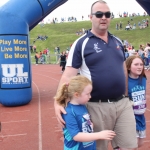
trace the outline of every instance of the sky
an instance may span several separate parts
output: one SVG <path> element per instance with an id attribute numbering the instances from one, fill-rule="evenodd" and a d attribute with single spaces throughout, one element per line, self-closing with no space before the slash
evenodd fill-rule
<path id="1" fill-rule="evenodd" d="M 85 20 L 89 19 L 88 18 L 88 14 L 90 13 L 90 9 L 92 4 L 93 3 L 97 0 L 68 0 L 67 2 L 57 8 L 46 17 L 45 21 L 50 20 L 54 18 L 58 18 L 59 21 L 61 17 L 67 18 L 73 16 L 77 18 L 77 20 L 81 20 L 83 15 Z M 143 8 L 135 1 L 137 0 L 105 0 L 109 6 L 112 12 L 114 13 L 115 17 L 118 17 L 119 12 L 122 13 L 125 11 L 127 12 L 128 10 L 129 14 L 134 12 L 135 13 L 140 13 L 142 15 L 144 12 Z"/>
<path id="2" fill-rule="evenodd" d="M 60 20 L 62 16 L 63 17 L 67 19 L 67 18 L 72 16 L 77 18 L 78 21 L 82 20 L 82 17 L 83 15 L 85 20 L 89 19 L 88 16 L 89 15 L 91 6 L 96 0 L 68 0 L 67 2 L 57 8 L 47 16 L 44 20 L 44 22 L 48 22 L 52 20 L 54 18 L 58 18 L 58 20 Z M 135 1 L 137 0 L 105 0 L 109 6 L 112 12 L 114 13 L 115 17 L 119 17 L 118 16 L 119 13 L 123 13 L 125 11 L 129 13 L 140 13 L 141 15 L 145 12 L 144 11 L 140 5 Z M 0 6 L 8 1 L 10 0 L 0 0 Z"/>

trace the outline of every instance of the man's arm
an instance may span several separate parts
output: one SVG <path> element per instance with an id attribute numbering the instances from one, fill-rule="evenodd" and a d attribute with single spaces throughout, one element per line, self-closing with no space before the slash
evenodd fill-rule
<path id="1" fill-rule="evenodd" d="M 71 78 L 72 77 L 77 75 L 78 71 L 79 70 L 72 67 L 66 67 L 64 73 L 63 73 L 58 86 L 57 91 L 59 90 L 60 86 L 64 83 L 69 83 L 69 82 Z M 60 106 L 55 100 L 54 103 L 55 113 L 58 121 L 63 128 L 65 123 L 65 122 L 62 118 L 61 113 L 66 114 L 64 107 Z"/>
<path id="2" fill-rule="evenodd" d="M 123 68 L 124 66 L 125 79 L 125 96 L 128 96 L 128 74 L 125 61 L 124 60 Z"/>

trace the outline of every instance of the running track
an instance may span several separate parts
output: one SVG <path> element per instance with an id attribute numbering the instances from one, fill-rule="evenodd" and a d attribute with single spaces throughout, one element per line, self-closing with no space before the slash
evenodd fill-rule
<path id="1" fill-rule="evenodd" d="M 0 120 L 2 123 L 2 130 L 0 133 L 0 150 L 63 150 L 63 136 L 61 128 L 57 122 L 54 111 L 53 102 L 53 97 L 55 94 L 61 75 L 61 68 L 57 65 L 32 65 L 32 75 L 33 83 L 32 81 L 33 93 L 33 97 L 31 101 L 28 105 L 17 107 L 5 107 L 0 104 Z M 146 113 L 147 125 L 147 138 L 145 139 L 145 143 L 143 147 L 138 150 L 150 150 L 150 83 L 150 72 L 146 72 L 148 78 L 147 85 L 147 109 Z M 109 150 L 113 150 L 110 147 Z M 130 134 L 129 137 L 130 139 Z"/>

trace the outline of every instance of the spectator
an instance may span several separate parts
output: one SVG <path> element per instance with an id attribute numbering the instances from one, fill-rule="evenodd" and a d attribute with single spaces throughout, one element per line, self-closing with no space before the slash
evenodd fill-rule
<path id="1" fill-rule="evenodd" d="M 44 49 L 43 52 L 43 54 L 47 55 L 47 49 Z"/>
<path id="2" fill-rule="evenodd" d="M 125 57 L 128 58 L 129 57 L 129 53 L 125 44 L 124 47 Z"/>
<path id="3" fill-rule="evenodd" d="M 135 24 L 134 22 L 133 27 L 132 29 L 136 29 L 136 22 Z"/>
<path id="4" fill-rule="evenodd" d="M 126 40 L 124 40 L 124 46 L 125 44 L 127 49 L 129 45 L 129 42 Z"/>
<path id="5" fill-rule="evenodd" d="M 36 45 L 33 45 L 33 50 L 36 54 Z"/>
<path id="6" fill-rule="evenodd" d="M 137 54 L 135 51 L 134 46 L 131 46 L 131 49 L 127 52 L 129 52 L 129 56 L 132 56 Z"/>
<path id="7" fill-rule="evenodd" d="M 142 46 L 142 45 L 139 46 L 138 54 L 143 60 L 144 58 L 144 50 Z"/>
<path id="8" fill-rule="evenodd" d="M 142 58 L 144 62 L 144 66 L 147 67 L 145 66 L 149 66 L 149 61 L 148 56 L 147 58 L 145 53 L 144 52 L 142 57 L 144 58 Z"/>
<path id="9" fill-rule="evenodd" d="M 42 56 L 42 52 L 40 50 L 40 56 Z"/>
<path id="10" fill-rule="evenodd" d="M 84 18 L 84 16 L 82 16 L 82 21 Z"/>
<path id="11" fill-rule="evenodd" d="M 128 23 L 125 29 L 125 30 L 129 31 L 127 30 L 130 30 L 130 27 Z"/>
<path id="12" fill-rule="evenodd" d="M 85 30 L 86 29 L 82 28 L 82 34 L 85 34 Z"/>
<path id="13" fill-rule="evenodd" d="M 33 50 L 33 45 L 30 45 L 30 51 L 32 54 Z"/>
<path id="14" fill-rule="evenodd" d="M 119 30 L 119 25 L 120 24 L 116 23 L 116 30 Z"/>
<path id="15" fill-rule="evenodd" d="M 130 20 L 133 21 L 133 19 L 131 15 L 129 13 Z"/>
<path id="16" fill-rule="evenodd" d="M 49 55 L 50 53 L 50 51 L 47 47 L 46 49 L 46 54 Z"/>
<path id="17" fill-rule="evenodd" d="M 58 62 L 62 68 L 62 71 L 61 72 L 63 73 L 65 69 L 66 63 L 66 59 L 67 57 L 65 52 L 64 50 L 61 54 L 59 59 Z"/>
<path id="18" fill-rule="evenodd" d="M 147 57 L 148 57 L 150 50 L 150 43 L 146 43 L 146 46 L 144 50 L 146 58 Z"/>
<path id="19" fill-rule="evenodd" d="M 141 27 L 141 22 L 139 20 L 138 25 L 140 29 Z"/>
<path id="20" fill-rule="evenodd" d="M 42 64 L 46 64 L 47 60 L 46 55 L 47 54 L 43 53 L 41 58 L 41 62 Z"/>
<path id="21" fill-rule="evenodd" d="M 122 28 L 122 22 L 120 20 L 120 22 L 119 26 L 121 31 Z"/>
<path id="22" fill-rule="evenodd" d="M 40 57 L 40 56 L 37 51 L 35 55 L 36 65 L 38 65 L 38 60 Z"/>
<path id="23" fill-rule="evenodd" d="M 60 54 L 60 47 L 58 45 L 57 49 L 57 53 Z"/>

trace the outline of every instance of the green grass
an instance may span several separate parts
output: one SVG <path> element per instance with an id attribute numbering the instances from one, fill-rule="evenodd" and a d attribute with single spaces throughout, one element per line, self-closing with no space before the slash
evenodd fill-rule
<path id="1" fill-rule="evenodd" d="M 43 27 L 41 29 L 40 25 L 37 25 L 34 29 L 30 31 L 30 44 L 32 44 L 34 39 L 36 39 L 38 35 L 47 35 L 48 37 L 48 39 L 44 41 L 37 40 L 35 43 L 35 44 L 37 47 L 37 51 L 41 51 L 46 48 L 48 47 L 50 49 L 52 56 L 54 53 L 54 48 L 57 46 L 59 46 L 61 51 L 63 51 L 67 49 L 79 36 L 76 35 L 76 31 L 78 31 L 82 29 L 82 28 L 89 29 L 91 28 L 91 22 L 89 21 L 82 21 L 80 22 L 71 22 L 65 23 L 51 24 L 47 24 Z M 128 42 L 132 44 L 135 48 L 135 49 L 139 49 L 139 45 L 141 44 L 144 45 L 148 42 L 150 42 L 150 36 L 149 31 L 150 33 L 150 27 L 143 29 L 139 29 L 138 26 L 138 22 L 144 20 L 142 19 L 150 18 L 149 16 L 146 17 L 140 16 L 136 17 L 133 17 L 133 21 L 130 21 L 130 18 L 117 18 L 112 20 L 110 25 L 109 30 L 110 32 L 118 37 L 123 40 L 128 40 Z M 137 28 L 134 30 L 127 31 L 125 30 L 124 29 L 126 25 L 129 20 L 132 26 L 135 21 Z M 123 23 L 123 30 L 116 30 L 116 23 L 119 23 L 121 20 Z M 55 61 L 55 56 L 50 60 Z M 35 54 L 31 54 L 32 56 Z"/>

